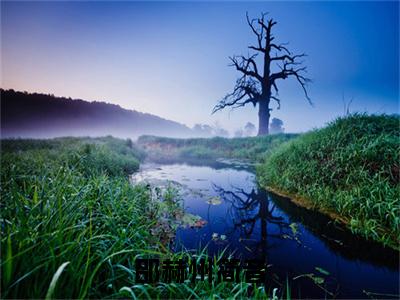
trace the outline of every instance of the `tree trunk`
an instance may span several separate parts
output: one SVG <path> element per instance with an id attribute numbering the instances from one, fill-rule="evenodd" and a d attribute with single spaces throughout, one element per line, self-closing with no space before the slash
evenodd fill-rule
<path id="1" fill-rule="evenodd" d="M 269 112 L 268 101 L 264 100 L 261 100 L 259 103 L 259 114 L 258 112 L 259 119 L 258 136 L 268 135 L 269 133 L 269 122 L 270 116 Z"/>

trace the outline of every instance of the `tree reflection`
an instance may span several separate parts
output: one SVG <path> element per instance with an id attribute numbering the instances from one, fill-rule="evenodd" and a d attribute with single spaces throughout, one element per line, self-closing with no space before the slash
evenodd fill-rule
<path id="1" fill-rule="evenodd" d="M 290 223 L 284 220 L 283 216 L 278 216 L 274 213 L 275 209 L 275 204 L 270 201 L 268 196 L 268 192 L 262 188 L 254 187 L 249 192 L 241 188 L 233 187 L 226 189 L 213 183 L 213 189 L 225 202 L 230 204 L 227 217 L 232 221 L 233 225 L 231 231 L 226 233 L 229 235 L 239 232 L 240 237 L 239 242 L 247 244 L 252 243 L 251 250 L 259 252 L 266 259 L 267 250 L 277 246 L 274 242 L 275 239 L 282 240 L 290 236 L 291 232 Z M 268 233 L 269 225 L 276 226 L 276 229 L 271 227 Z M 259 222 L 259 233 L 257 229 L 257 222 Z M 267 237 L 272 239 L 267 241 Z"/>

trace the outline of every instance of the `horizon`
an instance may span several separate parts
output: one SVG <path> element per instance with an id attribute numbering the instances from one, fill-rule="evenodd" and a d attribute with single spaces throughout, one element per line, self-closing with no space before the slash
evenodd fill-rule
<path id="1" fill-rule="evenodd" d="M 32 94 L 40 94 L 53 97 L 56 99 L 66 99 L 72 101 L 82 101 L 90 103 L 100 103 L 112 105 L 115 105 L 124 110 L 136 112 L 143 114 L 147 114 L 164 119 L 167 121 L 171 121 L 187 127 L 189 129 L 194 129 L 186 124 L 170 119 L 164 118 L 158 115 L 130 108 L 123 107 L 123 106 L 117 103 L 111 103 L 106 100 L 102 101 L 94 100 L 91 101 L 83 99 L 77 98 L 72 98 L 68 96 L 63 96 L 36 92 L 22 91 L 15 90 L 13 91 L 18 92 Z M 315 127 L 303 132 L 294 132 L 286 131 L 283 133 L 294 134 L 300 134 L 317 129 L 322 127 Z M 344 114 L 338 116 L 331 120 L 327 121 L 325 125 L 334 121 L 338 118 L 344 117 L 348 117 L 348 115 Z M 353 112 L 349 115 L 358 114 L 362 114 L 366 113 L 368 115 L 377 115 L 373 113 L 359 112 Z M 399 112 L 395 112 L 393 113 L 384 113 L 384 115 L 399 115 Z M 235 137 L 233 132 L 229 132 L 229 138 Z M 6 89 L 0 88 L 0 89 L 5 90 L 12 90 L 14 89 Z"/>
<path id="2" fill-rule="evenodd" d="M 217 122 L 232 133 L 249 122 L 257 124 L 257 110 L 251 106 L 233 111 L 229 109 L 211 115 L 212 108 L 226 93 L 231 92 L 238 74 L 232 67 L 228 67 L 228 57 L 235 54 L 246 54 L 248 45 L 255 42 L 245 18 L 246 10 L 251 17 L 257 17 L 261 11 L 270 11 L 269 16 L 278 21 L 274 34 L 279 42 L 287 42 L 295 53 L 307 53 L 305 64 L 313 81 L 309 86 L 309 94 L 316 107 L 309 106 L 300 89 L 293 80 L 287 80 L 280 85 L 281 110 L 273 110 L 271 116 L 283 120 L 286 132 L 303 132 L 320 127 L 345 113 L 344 106 L 354 99 L 350 107 L 350 112 L 383 113 L 390 114 L 399 113 L 399 42 L 399 2 L 292 3 L 276 2 L 271 3 L 183 2 L 122 2 L 117 3 L 101 2 L 36 3 L 2 2 L 2 88 L 33 93 L 53 94 L 62 97 L 115 104 L 127 109 L 151 114 L 192 127 L 197 123 L 213 125 Z"/>

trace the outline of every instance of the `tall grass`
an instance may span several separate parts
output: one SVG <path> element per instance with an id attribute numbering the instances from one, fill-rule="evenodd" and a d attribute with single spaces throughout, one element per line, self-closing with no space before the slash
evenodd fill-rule
<path id="1" fill-rule="evenodd" d="M 326 208 L 335 212 L 347 219 L 349 227 L 355 232 L 373 240 L 379 241 L 394 248 L 399 249 L 400 224 L 400 187 L 399 183 L 400 143 L 399 116 L 353 114 L 348 117 L 338 119 L 330 124 L 325 128 L 307 133 L 277 149 L 258 170 L 258 176 L 261 183 L 265 186 L 282 191 L 287 194 L 305 198 L 318 208 Z"/>
<path id="2" fill-rule="evenodd" d="M 267 298 L 266 288 L 256 287 L 249 295 L 250 285 L 243 283 L 197 283 L 147 285 L 135 283 L 134 259 L 139 256 L 154 256 L 173 259 L 189 257 L 189 253 L 171 254 L 166 245 L 161 244 L 159 238 L 151 233 L 159 221 L 162 198 L 169 201 L 180 198 L 170 191 L 156 197 L 148 186 L 131 186 L 127 174 L 138 168 L 142 153 L 130 142 L 107 137 L 98 139 L 87 139 L 67 138 L 51 140 L 3 140 L 1 160 L 1 298 L 144 298 L 224 298 L 228 297 L 241 298 L 251 295 L 257 298 Z M 205 256 L 204 252 L 197 257 Z"/>
<path id="3" fill-rule="evenodd" d="M 290 299 L 285 286 L 277 283 L 278 288 L 270 288 L 262 284 L 258 284 L 246 283 L 244 272 L 242 269 L 239 274 L 239 282 L 218 281 L 218 265 L 221 260 L 230 257 L 224 250 L 213 258 L 213 269 L 212 274 L 214 280 L 210 283 L 206 274 L 204 281 L 197 280 L 191 284 L 190 275 L 184 283 L 171 283 L 149 284 L 140 285 L 136 284 L 132 281 L 130 285 L 122 287 L 118 294 L 112 295 L 115 297 L 129 297 L 134 299 L 138 298 L 153 299 L 249 299 L 272 299 L 276 300 L 284 298 Z M 172 254 L 166 257 L 175 261 L 179 259 L 183 259 L 189 262 L 194 258 L 199 265 L 201 259 L 209 259 L 205 249 L 204 249 L 195 253 L 183 252 Z"/>
<path id="4" fill-rule="evenodd" d="M 125 263 L 136 254 L 151 250 L 149 229 L 153 222 L 146 217 L 150 194 L 144 187 L 132 187 L 125 175 L 139 168 L 138 158 L 126 141 L 107 138 L 98 140 L 62 139 L 51 141 L 7 140 L 2 142 L 1 171 L 1 212 L 2 252 L 1 256 L 2 278 L 2 297 L 11 298 L 44 298 L 46 294 L 56 298 L 101 297 L 105 291 L 110 292 L 108 286 L 121 277 L 117 265 Z M 65 262 L 70 262 L 51 286 L 52 277 Z"/>

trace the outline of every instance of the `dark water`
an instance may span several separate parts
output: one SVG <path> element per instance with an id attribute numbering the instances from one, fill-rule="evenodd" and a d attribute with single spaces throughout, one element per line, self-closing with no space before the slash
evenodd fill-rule
<path id="1" fill-rule="evenodd" d="M 399 298 L 399 256 L 398 252 L 382 247 L 378 244 L 366 241 L 350 233 L 320 214 L 296 206 L 287 199 L 268 192 L 258 187 L 253 170 L 245 165 L 219 163 L 211 165 L 168 164 L 164 165 L 145 165 L 138 177 L 157 184 L 168 181 L 172 181 L 179 185 L 187 212 L 201 216 L 208 223 L 202 229 L 178 228 L 174 249 L 178 251 L 182 249 L 191 250 L 206 246 L 210 255 L 216 254 L 226 248 L 238 258 L 262 260 L 269 265 L 268 276 L 271 286 L 279 288 L 288 278 L 291 289 L 292 297 L 313 298 Z M 315 277 L 323 278 L 323 282 L 314 280 Z"/>

